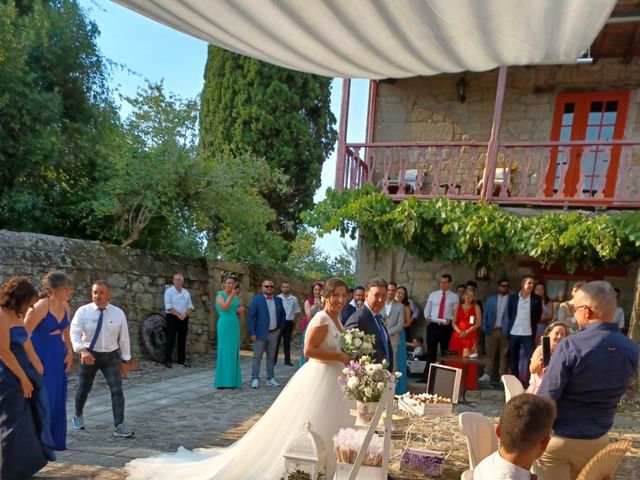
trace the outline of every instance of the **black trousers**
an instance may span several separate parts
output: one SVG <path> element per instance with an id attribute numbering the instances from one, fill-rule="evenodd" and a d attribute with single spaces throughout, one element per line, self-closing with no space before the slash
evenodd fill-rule
<path id="1" fill-rule="evenodd" d="M 285 364 L 291 363 L 291 342 L 294 324 L 294 321 L 285 321 L 285 325 L 278 338 L 276 345 L 276 356 L 275 360 L 277 363 L 277 359 L 279 352 L 281 340 L 283 341 L 284 360 Z"/>
<path id="2" fill-rule="evenodd" d="M 186 347 L 186 342 L 188 327 L 188 316 L 183 321 L 173 314 L 167 313 L 166 318 L 166 329 L 165 362 L 171 362 L 176 338 L 177 335 L 177 362 L 182 365 L 185 361 Z"/>
<path id="3" fill-rule="evenodd" d="M 443 325 L 434 323 L 430 323 L 427 327 L 426 340 L 427 347 L 426 362 L 424 373 L 424 378 L 427 379 L 429 372 L 430 364 L 436 361 L 437 357 L 438 346 L 440 346 L 440 354 L 443 355 L 448 348 L 453 331 L 452 325 Z"/>
<path id="4" fill-rule="evenodd" d="M 97 372 L 101 371 L 108 385 L 111 395 L 114 424 L 116 426 L 124 422 L 124 410 L 125 402 L 123 393 L 121 371 L 122 362 L 119 349 L 112 352 L 92 352 L 95 361 L 93 365 L 81 364 L 79 371 L 79 380 L 75 398 L 75 415 L 79 417 L 83 415 L 83 409 L 93 384 Z"/>

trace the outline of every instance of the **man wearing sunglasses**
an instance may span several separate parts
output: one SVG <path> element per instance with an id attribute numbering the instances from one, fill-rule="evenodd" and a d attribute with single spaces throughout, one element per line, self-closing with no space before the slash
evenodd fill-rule
<path id="1" fill-rule="evenodd" d="M 260 367 L 263 355 L 266 351 L 267 386 L 279 387 L 280 385 L 275 378 L 274 369 L 274 363 L 276 358 L 278 337 L 285 325 L 286 315 L 282 299 L 274 295 L 274 281 L 266 278 L 262 283 L 262 293 L 254 296 L 250 305 L 247 317 L 248 330 L 250 339 L 254 344 L 252 367 L 252 377 L 251 388 L 256 389 L 259 385 L 259 379 Z"/>
<path id="2" fill-rule="evenodd" d="M 617 303 L 615 291 L 608 282 L 596 281 L 584 284 L 576 293 L 574 300 L 574 314 L 580 331 L 561 341 L 556 348 L 537 394 L 547 396 L 556 402 L 558 414 L 554 426 L 554 431 L 546 451 L 536 463 L 535 470 L 541 480 L 568 480 L 576 477 L 585 464 L 608 443 L 608 432 L 612 425 L 617 405 L 630 384 L 638 366 L 639 351 L 636 344 L 621 334 L 614 318 Z"/>

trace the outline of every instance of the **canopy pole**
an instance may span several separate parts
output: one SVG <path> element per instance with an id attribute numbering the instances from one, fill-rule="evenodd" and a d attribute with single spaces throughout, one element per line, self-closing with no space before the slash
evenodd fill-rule
<path id="1" fill-rule="evenodd" d="M 335 189 L 339 191 L 343 190 L 345 186 L 345 175 L 347 128 L 349 113 L 350 92 L 351 78 L 343 78 L 341 106 L 338 137 L 338 143 L 336 163 Z"/>
<path id="2" fill-rule="evenodd" d="M 483 175 L 482 188 L 480 195 L 480 200 L 490 204 L 493 194 L 499 147 L 499 140 L 501 121 L 506 85 L 507 69 L 505 65 L 499 67 L 498 78 L 491 135 L 488 144 L 485 167 Z"/>

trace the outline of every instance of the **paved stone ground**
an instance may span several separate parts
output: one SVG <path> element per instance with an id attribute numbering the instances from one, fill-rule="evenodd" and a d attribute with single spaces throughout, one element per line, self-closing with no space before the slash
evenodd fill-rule
<path id="1" fill-rule="evenodd" d="M 142 361 L 140 370 L 129 374 L 125 380 L 126 424 L 137 432 L 133 439 L 113 438 L 113 432 L 110 396 L 102 378 L 99 374 L 84 411 L 86 431 L 68 430 L 68 451 L 58 453 L 58 461 L 51 463 L 35 477 L 64 480 L 81 479 L 116 480 L 126 479 L 123 466 L 133 458 L 144 457 L 160 452 L 173 451 L 182 444 L 187 448 L 228 445 L 243 435 L 269 406 L 282 389 L 262 385 L 258 390 L 251 390 L 247 381 L 241 390 L 218 390 L 213 387 L 213 358 L 197 360 L 191 369 L 176 366 L 169 370 L 157 363 Z M 436 419 L 416 419 L 409 422 L 408 434 L 405 428 L 394 435 L 391 471 L 394 479 L 434 478 L 398 471 L 398 455 L 402 447 L 408 445 L 444 451 L 447 455 L 445 471 L 441 479 L 448 480 L 459 479 L 467 464 L 467 452 L 463 437 L 458 431 L 456 414 L 466 410 L 477 411 L 496 418 L 504 401 L 502 391 L 492 389 L 469 393 L 470 405 L 459 405 L 454 408 L 454 416 Z M 636 403 L 618 414 L 612 433 L 613 438 L 632 438 L 635 447 L 625 459 L 616 478 L 635 479 L 640 478 L 640 421 L 640 413 Z M 295 368 L 279 364 L 276 368 L 277 377 L 283 384 L 295 373 Z M 242 352 L 241 362 L 243 379 L 250 379 L 251 352 Z M 76 374 L 70 376 L 68 411 L 72 415 L 76 381 Z"/>

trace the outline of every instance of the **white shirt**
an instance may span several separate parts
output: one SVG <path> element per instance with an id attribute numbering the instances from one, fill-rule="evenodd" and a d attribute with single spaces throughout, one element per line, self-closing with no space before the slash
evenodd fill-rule
<path id="1" fill-rule="evenodd" d="M 444 323 L 444 320 L 449 320 L 453 319 L 453 313 L 455 305 L 459 304 L 459 299 L 458 295 L 450 290 L 445 291 L 445 305 L 443 317 L 442 319 L 438 319 L 438 315 L 443 294 L 443 290 L 437 290 L 430 294 L 424 309 L 424 315 L 426 319 L 431 319 L 432 322 L 437 323 Z"/>
<path id="2" fill-rule="evenodd" d="M 277 318 L 275 300 L 275 296 L 270 299 L 267 298 L 267 295 L 265 295 L 265 299 L 267 304 L 270 321 L 269 326 L 269 331 L 275 330 L 277 327 Z"/>
<path id="3" fill-rule="evenodd" d="M 625 318 L 623 309 L 620 307 L 616 307 L 616 308 L 614 316 L 614 322 L 617 323 L 619 328 L 623 329 L 625 325 Z"/>
<path id="4" fill-rule="evenodd" d="M 97 352 L 107 353 L 120 349 L 121 358 L 126 361 L 131 360 L 129 331 L 125 314 L 121 309 L 109 303 L 103 313 L 103 323 L 93 350 Z M 70 333 L 73 349 L 77 354 L 83 349 L 88 349 L 94 337 L 100 314 L 100 310 L 94 302 L 78 308 L 70 324 Z"/>
<path id="5" fill-rule="evenodd" d="M 289 294 L 286 296 L 282 293 L 277 296 L 282 299 L 286 315 L 286 321 L 293 321 L 296 314 L 301 312 L 301 311 L 297 297 L 294 295 Z"/>
<path id="6" fill-rule="evenodd" d="M 502 295 L 498 294 L 497 301 L 497 317 L 495 323 L 494 328 L 500 328 L 502 320 L 507 303 L 508 295 Z"/>
<path id="7" fill-rule="evenodd" d="M 520 291 L 519 296 L 515 321 L 510 332 L 511 335 L 524 336 L 528 336 L 532 335 L 531 326 L 531 294 L 525 300 Z"/>
<path id="8" fill-rule="evenodd" d="M 183 287 L 179 293 L 175 287 L 173 286 L 167 288 L 164 295 L 165 312 L 169 312 L 172 308 L 181 313 L 185 313 L 189 309 L 194 310 L 194 309 L 189 292 Z"/>
<path id="9" fill-rule="evenodd" d="M 521 467 L 511 463 L 501 457 L 498 450 L 481 461 L 473 471 L 473 480 L 531 480 L 531 472 Z"/>

